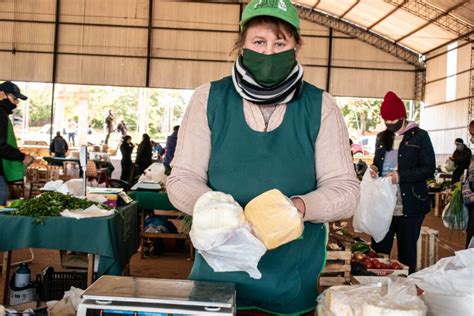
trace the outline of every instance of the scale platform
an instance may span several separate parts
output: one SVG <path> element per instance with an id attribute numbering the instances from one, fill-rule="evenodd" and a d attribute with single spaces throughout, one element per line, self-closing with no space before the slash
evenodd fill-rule
<path id="1" fill-rule="evenodd" d="M 97 315 L 110 316 L 120 315 L 153 316 L 209 315 L 235 315 L 236 307 L 236 292 L 234 283 L 220 283 L 196 281 L 113 276 L 102 276 L 83 293 L 81 302 L 78 307 L 77 316 L 93 316 Z"/>

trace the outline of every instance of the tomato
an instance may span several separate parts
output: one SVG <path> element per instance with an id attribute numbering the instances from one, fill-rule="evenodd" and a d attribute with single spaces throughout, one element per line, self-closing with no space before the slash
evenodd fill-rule
<path id="1" fill-rule="evenodd" d="M 390 268 L 396 270 L 402 269 L 401 265 L 397 262 L 393 262 L 390 264 Z"/>
<path id="2" fill-rule="evenodd" d="M 368 259 L 364 261 L 364 265 L 366 268 L 367 269 L 373 269 L 374 267 L 373 262 Z"/>
<path id="3" fill-rule="evenodd" d="M 390 265 L 389 267 L 389 264 L 385 263 L 381 263 L 381 269 L 389 269 Z"/>
<path id="4" fill-rule="evenodd" d="M 367 255 L 371 258 L 378 258 L 378 256 L 376 252 L 374 251 L 370 251 Z"/>
<path id="5" fill-rule="evenodd" d="M 381 269 L 382 267 L 382 263 L 378 261 L 375 261 L 377 262 L 372 261 L 375 269 Z"/>

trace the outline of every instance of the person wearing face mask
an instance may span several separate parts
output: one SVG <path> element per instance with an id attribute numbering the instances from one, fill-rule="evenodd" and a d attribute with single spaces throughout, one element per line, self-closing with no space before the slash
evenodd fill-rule
<path id="1" fill-rule="evenodd" d="M 461 181 L 461 176 L 463 175 L 464 171 L 468 169 L 471 159 L 472 153 L 470 149 L 466 146 L 461 138 L 457 138 L 455 141 L 456 148 L 452 156 L 448 158 L 453 161 L 456 167 L 452 175 L 452 182 L 453 184 Z"/>
<path id="2" fill-rule="evenodd" d="M 8 188 L 7 183 L 23 180 L 25 169 L 24 165 L 27 165 L 33 162 L 33 157 L 23 153 L 18 149 L 12 123 L 9 118 L 13 111 L 17 106 L 20 99 L 26 101 L 27 97 L 21 93 L 19 87 L 10 81 L 6 81 L 0 84 L 0 169 L 0 205 L 5 205 L 8 197 Z"/>
<path id="3" fill-rule="evenodd" d="M 271 189 L 278 189 L 292 201 L 304 223 L 303 237 L 266 252 L 257 265 L 262 275 L 261 279 L 253 279 L 243 272 L 214 272 L 198 252 L 189 279 L 196 280 L 232 282 L 236 284 L 238 315 L 259 315 L 264 313 L 279 314 L 313 314 L 316 303 L 318 277 L 325 263 L 326 231 L 324 223 L 351 217 L 359 201 L 359 184 L 353 167 L 348 140 L 348 132 L 342 115 L 333 98 L 327 93 L 303 80 L 304 69 L 296 59 L 302 44 L 299 18 L 296 10 L 289 0 L 270 1 L 252 0 L 244 9 L 240 23 L 241 33 L 235 47 L 238 55 L 232 69 L 232 75 L 197 88 L 192 96 L 181 125 L 170 176 L 167 182 L 167 190 L 171 201 L 177 209 L 192 215 L 195 202 L 206 192 L 219 191 L 229 194 L 243 207 L 252 199 Z"/>
<path id="4" fill-rule="evenodd" d="M 377 243 L 372 239 L 372 248 L 377 252 L 390 255 L 395 234 L 397 239 L 398 260 L 409 267 L 409 273 L 416 272 L 416 246 L 422 224 L 425 216 L 430 210 L 430 201 L 428 195 L 427 179 L 433 178 L 436 166 L 434 150 L 428 132 L 422 129 L 414 122 L 407 120 L 405 106 L 401 99 L 394 92 L 388 91 L 385 96 L 380 109 L 381 116 L 385 123 L 387 129 L 377 135 L 376 148 L 372 167 L 372 177 L 380 176 L 391 177 L 392 183 L 398 186 L 398 197 L 389 231 L 383 240 Z"/>

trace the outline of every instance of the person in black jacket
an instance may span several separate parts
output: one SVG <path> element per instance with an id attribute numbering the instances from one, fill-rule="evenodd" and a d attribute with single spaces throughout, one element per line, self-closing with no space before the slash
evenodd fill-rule
<path id="1" fill-rule="evenodd" d="M 453 184 L 457 182 L 461 181 L 461 176 L 463 175 L 464 171 L 468 169 L 471 161 L 472 151 L 466 146 L 461 138 L 457 138 L 455 141 L 456 150 L 454 151 L 452 155 L 449 159 L 453 161 L 456 167 L 452 175 L 452 182 Z"/>
<path id="2" fill-rule="evenodd" d="M 17 106 L 20 99 L 26 101 L 27 97 L 21 93 L 19 87 L 10 81 L 4 81 L 0 86 L 0 205 L 5 205 L 8 195 L 8 190 L 7 181 L 12 170 L 9 166 L 5 171 L 3 166 L 6 160 L 25 164 L 27 165 L 33 162 L 34 158 L 27 154 L 22 153 L 17 147 L 12 124 L 9 117 Z"/>
<path id="3" fill-rule="evenodd" d="M 63 158 L 65 157 L 68 150 L 68 145 L 65 139 L 61 136 L 60 132 L 57 132 L 56 136 L 53 139 L 50 145 L 50 153 L 54 154 L 55 157 Z"/>
<path id="4" fill-rule="evenodd" d="M 137 166 L 137 171 L 136 175 L 141 175 L 147 167 L 151 165 L 152 163 L 152 147 L 151 140 L 148 134 L 143 134 L 142 138 L 142 142 L 139 145 L 137 150 L 137 154 L 136 158 L 135 163 Z"/>
<path id="5" fill-rule="evenodd" d="M 165 168 L 165 174 L 169 175 L 171 171 L 171 167 L 170 164 L 174 157 L 174 153 L 176 148 L 178 133 L 179 129 L 179 125 L 173 127 L 173 130 L 172 134 L 167 137 L 165 156 L 164 161 L 163 159 L 163 164 Z"/>
<path id="6" fill-rule="evenodd" d="M 133 164 L 131 156 L 134 148 L 133 142 L 132 144 L 131 140 L 131 136 L 128 136 L 128 135 L 123 137 L 122 142 L 120 146 L 120 150 L 122 155 L 121 166 L 121 174 L 120 179 L 124 181 L 129 182 L 130 178 L 130 174 L 132 169 L 132 164 Z"/>
<path id="7" fill-rule="evenodd" d="M 430 210 L 430 201 L 428 195 L 428 187 L 426 181 L 434 176 L 435 167 L 435 156 L 432 144 L 428 132 L 420 128 L 417 124 L 406 119 L 406 112 L 404 104 L 396 94 L 390 91 L 385 96 L 381 106 L 380 112 L 387 129 L 377 135 L 376 148 L 372 169 L 372 176 L 387 176 L 392 178 L 392 183 L 398 185 L 398 197 L 390 228 L 384 239 L 377 244 L 372 238 L 372 248 L 377 252 L 390 255 L 395 234 L 397 236 L 398 260 L 409 267 L 409 273 L 416 272 L 416 247 L 424 217 Z"/>

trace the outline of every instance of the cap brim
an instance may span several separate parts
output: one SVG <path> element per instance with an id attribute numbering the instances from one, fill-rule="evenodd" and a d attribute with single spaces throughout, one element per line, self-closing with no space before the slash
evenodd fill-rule
<path id="1" fill-rule="evenodd" d="M 27 100 L 28 98 L 28 97 L 20 93 L 15 93 L 17 94 L 12 94 L 17 98 L 23 100 Z"/>

